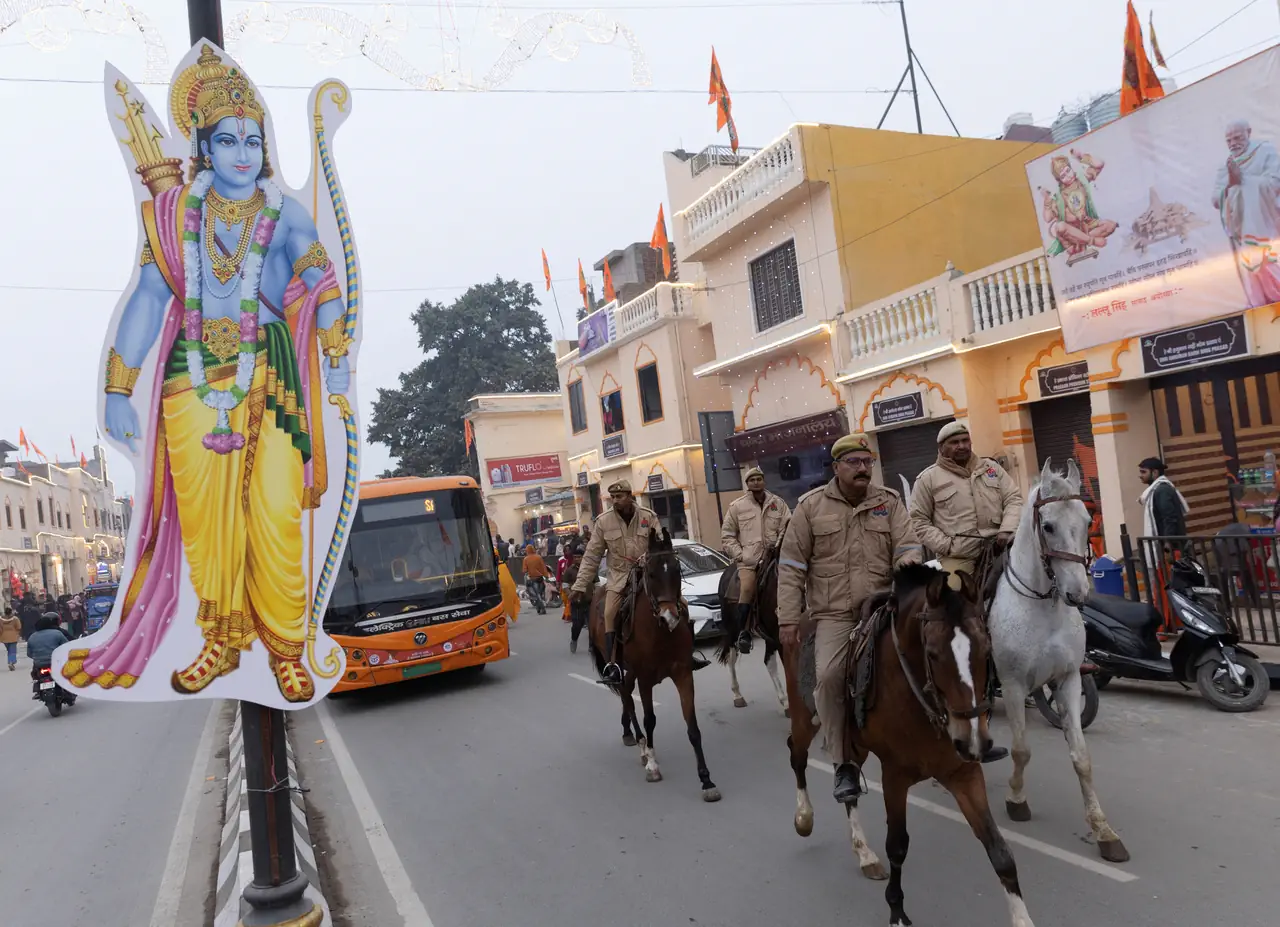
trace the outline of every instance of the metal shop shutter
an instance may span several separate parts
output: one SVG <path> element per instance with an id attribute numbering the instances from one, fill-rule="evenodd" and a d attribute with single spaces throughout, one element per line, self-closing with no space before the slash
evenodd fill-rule
<path id="1" fill-rule="evenodd" d="M 1051 459 L 1054 470 L 1065 470 L 1068 459 L 1075 459 L 1082 475 L 1081 495 L 1093 518 L 1090 530 L 1091 544 L 1095 555 L 1101 555 L 1104 551 L 1098 472 L 1091 421 L 1092 414 L 1090 393 L 1084 393 L 1033 403 L 1031 407 L 1032 430 L 1036 453 L 1037 475 L 1047 459 Z"/>
<path id="2" fill-rule="evenodd" d="M 939 430 L 952 419 L 945 419 L 876 433 L 885 485 L 899 492 L 904 492 L 902 477 L 912 484 L 921 471 L 935 462 L 938 455 L 936 438 Z"/>

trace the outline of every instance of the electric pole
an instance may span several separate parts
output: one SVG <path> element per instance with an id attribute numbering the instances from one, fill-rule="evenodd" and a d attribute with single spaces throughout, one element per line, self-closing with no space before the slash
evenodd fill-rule
<path id="1" fill-rule="evenodd" d="M 907 55 L 907 70 L 910 77 L 910 83 L 918 134 L 923 134 L 922 122 L 919 103 L 919 96 L 917 88 L 913 53 L 909 35 L 908 23 L 905 11 L 905 0 L 898 0 L 900 9 Z"/>
<path id="2" fill-rule="evenodd" d="M 323 917 L 322 908 L 304 895 L 310 881 L 298 868 L 294 835 L 292 791 L 288 770 L 284 711 L 242 701 L 241 709 L 246 788 L 254 879 L 242 892 L 240 927 L 319 927 Z M 211 41 L 222 48 L 223 34 L 220 0 L 187 0 L 191 45 Z"/>

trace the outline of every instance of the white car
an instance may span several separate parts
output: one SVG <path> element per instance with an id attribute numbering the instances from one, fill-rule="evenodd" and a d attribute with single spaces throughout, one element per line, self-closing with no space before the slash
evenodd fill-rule
<path id="1" fill-rule="evenodd" d="M 721 552 L 694 541 L 676 538 L 673 542 L 674 551 L 680 563 L 682 576 L 682 593 L 689 606 L 690 619 L 696 640 L 718 637 L 723 633 L 718 589 L 722 573 L 733 563 Z M 598 583 L 602 583 L 608 574 L 607 553 L 600 563 Z"/>

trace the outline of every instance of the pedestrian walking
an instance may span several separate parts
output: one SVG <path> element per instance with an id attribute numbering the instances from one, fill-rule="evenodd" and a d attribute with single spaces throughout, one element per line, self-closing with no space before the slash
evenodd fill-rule
<path id="1" fill-rule="evenodd" d="M 34 594 L 28 592 L 19 613 L 21 620 L 21 635 L 24 640 L 28 640 L 31 634 L 35 632 L 41 617 L 41 611 Z"/>
<path id="2" fill-rule="evenodd" d="M 0 643 L 4 644 L 7 654 L 7 662 L 9 671 L 15 671 L 17 658 L 17 647 L 22 635 L 22 628 L 21 619 L 16 615 L 11 607 L 5 607 L 3 618 L 0 618 Z"/>
<path id="3" fill-rule="evenodd" d="M 1139 498 L 1143 508 L 1143 534 L 1148 538 L 1181 537 L 1186 535 L 1186 515 L 1189 511 L 1189 504 L 1165 474 L 1167 467 L 1159 457 L 1149 457 L 1139 462 L 1139 478 L 1146 487 Z M 1166 557 L 1171 555 L 1175 560 L 1183 551 L 1183 542 L 1153 541 L 1144 543 L 1144 561 L 1155 582 L 1148 581 L 1148 587 L 1153 589 L 1154 604 L 1166 618 L 1166 628 L 1171 629 L 1174 621 L 1165 588 L 1167 581 Z"/>

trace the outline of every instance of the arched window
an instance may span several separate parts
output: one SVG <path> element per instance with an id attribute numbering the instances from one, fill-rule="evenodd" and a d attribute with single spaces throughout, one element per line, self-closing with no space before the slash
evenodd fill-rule
<path id="1" fill-rule="evenodd" d="M 4 509 L 6 521 L 6 527 L 12 529 L 13 527 L 13 522 L 10 498 L 6 497 L 4 501 Z"/>
<path id="2" fill-rule="evenodd" d="M 37 498 L 37 514 L 38 524 L 43 525 L 45 522 L 43 498 Z"/>
<path id="3" fill-rule="evenodd" d="M 27 526 L 27 522 L 25 510 L 25 507 L 20 504 L 19 509 L 20 530 L 26 530 Z"/>

